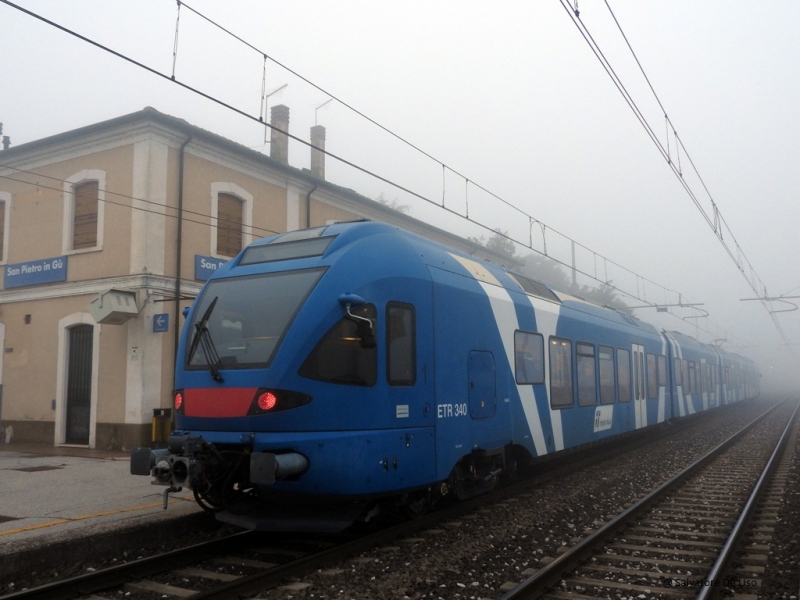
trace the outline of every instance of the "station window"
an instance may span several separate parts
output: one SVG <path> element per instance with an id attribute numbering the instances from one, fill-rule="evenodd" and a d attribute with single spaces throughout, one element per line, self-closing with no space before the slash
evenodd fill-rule
<path id="1" fill-rule="evenodd" d="M 0 192 L 0 263 L 7 262 L 7 253 L 6 244 L 7 240 L 8 212 L 10 204 L 10 194 L 4 192 Z"/>
<path id="2" fill-rule="evenodd" d="M 621 402 L 627 402 L 632 399 L 631 378 L 631 372 L 630 351 L 623 349 L 617 349 L 617 375 L 619 390 L 619 397 Z"/>
<path id="3" fill-rule="evenodd" d="M 415 313 L 413 306 L 407 304 L 389 303 L 387 307 L 386 334 L 387 358 L 387 380 L 390 385 L 399 386 L 414 386 L 416 375 Z"/>
<path id="4" fill-rule="evenodd" d="M 646 358 L 647 382 L 647 397 L 650 399 L 656 399 L 658 396 L 657 371 L 656 355 L 647 353 Z"/>
<path id="5" fill-rule="evenodd" d="M 572 354 L 571 348 L 572 344 L 569 340 L 551 337 L 549 350 L 550 370 L 550 382 L 551 404 L 552 408 L 570 408 L 573 404 Z"/>
<path id="6" fill-rule="evenodd" d="M 579 342 L 577 345 L 577 363 L 578 385 L 578 401 L 580 406 L 594 406 L 597 402 L 597 388 L 596 375 L 595 350 L 593 345 Z"/>
<path id="7" fill-rule="evenodd" d="M 542 335 L 518 330 L 514 334 L 515 352 L 515 376 L 517 384 L 523 385 L 544 383 L 544 347 Z"/>
<path id="8" fill-rule="evenodd" d="M 615 401 L 615 375 L 613 355 L 613 348 L 606 346 L 599 346 L 598 359 L 599 357 L 600 397 L 601 404 L 613 404 Z"/>
<path id="9" fill-rule="evenodd" d="M 73 187 L 74 205 L 72 236 L 72 249 L 76 250 L 80 249 L 95 248 L 98 244 L 98 219 L 99 197 L 99 181 L 87 181 L 77 184 Z"/>
<path id="10" fill-rule="evenodd" d="M 299 372 L 301 376 L 332 383 L 365 386 L 373 386 L 377 380 L 377 353 L 375 344 L 365 343 L 361 329 L 363 323 L 346 315 L 329 330 L 303 363 Z M 355 316 L 368 319 L 373 323 L 373 331 L 375 331 L 376 311 L 374 305 L 364 305 L 352 311 Z"/>
<path id="11" fill-rule="evenodd" d="M 234 195 L 225 193 L 218 193 L 217 231 L 217 244 L 216 248 L 217 254 L 232 257 L 236 256 L 242 249 L 243 201 Z"/>

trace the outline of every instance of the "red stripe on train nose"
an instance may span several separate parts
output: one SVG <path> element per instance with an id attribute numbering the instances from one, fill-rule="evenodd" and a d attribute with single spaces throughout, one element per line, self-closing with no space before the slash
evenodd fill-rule
<path id="1" fill-rule="evenodd" d="M 184 390 L 185 416 L 206 417 L 239 417 L 246 416 L 258 388 L 198 388 Z"/>

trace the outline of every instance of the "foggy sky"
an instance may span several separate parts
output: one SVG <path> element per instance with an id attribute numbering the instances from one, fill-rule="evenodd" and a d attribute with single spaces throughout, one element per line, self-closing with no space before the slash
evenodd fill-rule
<path id="1" fill-rule="evenodd" d="M 756 358 L 769 378 L 798 384 L 796 348 L 787 350 L 761 303 L 739 301 L 754 295 L 609 78 L 558 1 L 488 3 L 372 2 L 220 2 L 193 0 L 188 4 L 455 170 L 539 220 L 632 271 L 682 294 L 684 300 L 703 304 L 713 322 L 698 325 L 730 340 L 722 347 Z M 796 70 L 800 62 L 800 7 L 789 2 L 608 1 L 702 178 L 700 183 L 669 132 L 671 156 L 708 209 L 704 183 L 770 295 L 800 294 L 798 253 L 800 168 L 800 92 Z M 264 127 L 0 4 L 0 119 L 14 146 L 151 106 L 250 147 L 264 150 Z M 443 181 L 441 167 L 336 102 L 314 111 L 330 97 L 268 61 L 265 86 L 268 91 L 290 84 L 269 101 L 291 107 L 291 133 L 306 139 L 315 119 L 327 128 L 327 150 L 433 200 L 463 214 L 468 200 L 470 217 L 528 244 L 531 234 L 528 219 L 448 171 Z M 164 0 L 74 0 L 67 2 L 19 0 L 19 4 L 169 75 L 172 71 L 177 3 Z M 256 117 L 260 110 L 263 58 L 182 8 L 175 77 Z M 579 14 L 664 145 L 668 141 L 665 119 L 602 1 L 582 1 Z M 417 198 L 328 159 L 327 179 L 374 198 L 380 195 L 410 206 L 410 215 L 467 236 L 487 234 Z M 637 315 L 657 325 L 709 340 L 711 336 L 695 329 L 686 309 L 669 318 L 641 309 Z M 800 311 L 777 316 L 791 342 L 800 343 Z M 289 160 L 294 167 L 308 167 L 308 148 L 292 142 Z M 579 256 L 580 265 L 605 277 L 605 264 L 589 254 Z M 568 253 L 569 248 L 550 238 L 548 251 Z M 608 279 L 637 289 L 612 268 Z M 646 288 L 649 301 L 667 302 L 664 296 Z M 534 228 L 533 247 L 542 251 L 541 236 Z"/>

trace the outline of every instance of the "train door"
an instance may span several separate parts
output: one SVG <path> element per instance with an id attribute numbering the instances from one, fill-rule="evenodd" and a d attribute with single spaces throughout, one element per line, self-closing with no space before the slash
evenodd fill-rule
<path id="1" fill-rule="evenodd" d="M 647 423 L 646 389 L 645 374 L 645 358 L 644 347 L 635 343 L 632 347 L 633 359 L 634 400 L 634 407 L 636 428 L 646 427 Z"/>
<path id="2" fill-rule="evenodd" d="M 431 338 L 432 334 L 430 318 L 426 311 L 416 309 L 425 304 L 421 296 L 416 303 L 393 301 L 387 302 L 385 315 L 386 365 L 386 393 L 389 404 L 394 407 L 395 426 L 410 427 L 432 426 L 434 417 L 432 374 Z M 412 299 L 412 294 L 404 294 Z"/>
<path id="3" fill-rule="evenodd" d="M 487 351 L 473 351 L 469 354 L 468 377 L 468 399 L 470 416 L 474 419 L 482 419 L 494 416 L 496 409 L 496 385 L 495 362 L 492 353 Z"/>

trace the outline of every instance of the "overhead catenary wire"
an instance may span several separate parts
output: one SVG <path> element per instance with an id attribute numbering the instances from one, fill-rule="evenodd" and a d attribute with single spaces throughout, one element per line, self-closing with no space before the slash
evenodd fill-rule
<path id="1" fill-rule="evenodd" d="M 712 206 L 713 217 L 708 214 L 684 177 L 679 161 L 677 167 L 671 158 L 668 146 L 664 147 L 643 115 L 581 19 L 577 9 L 573 10 L 566 0 L 560 0 L 562 5 L 632 110 L 682 186 L 720 242 L 726 252 L 735 264 L 753 291 L 762 298 L 762 305 L 768 313 L 776 329 L 785 343 L 789 345 L 789 340 L 766 300 L 766 287 L 747 258 L 720 211 L 718 206 L 700 173 L 680 138 L 652 84 L 607 0 L 605 3 L 626 44 L 658 104 L 664 116 L 667 126 L 667 145 L 669 137 L 669 128 L 673 130 L 676 143 L 676 151 L 680 157 L 678 148 L 682 149 Z M 728 245 L 723 236 L 723 226 L 732 240 L 736 252 Z M 750 271 L 750 276 L 745 271 L 745 265 Z M 761 297 L 761 289 L 765 293 Z"/>

